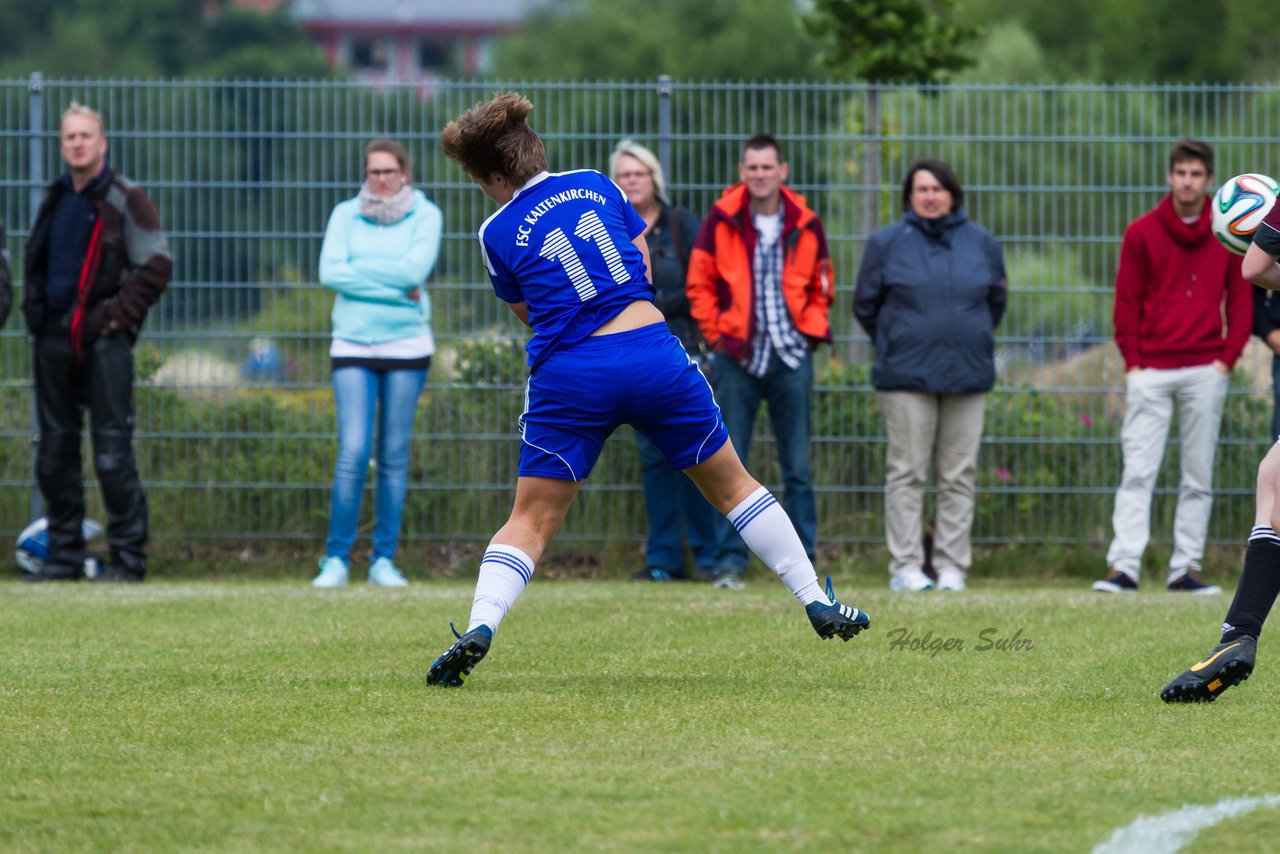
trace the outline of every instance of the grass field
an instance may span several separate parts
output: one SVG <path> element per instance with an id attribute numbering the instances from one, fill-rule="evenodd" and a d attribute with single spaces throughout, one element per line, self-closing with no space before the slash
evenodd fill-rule
<path id="1" fill-rule="evenodd" d="M 868 850 L 1089 851 L 1131 821 L 1193 804 L 1280 793 L 1280 746 L 1273 737 L 1280 678 L 1265 653 L 1255 677 L 1210 706 L 1167 707 L 1156 699 L 1160 686 L 1210 648 L 1228 600 L 1180 598 L 1161 591 L 1120 598 L 1089 593 L 1085 585 L 980 581 L 969 593 L 902 595 L 883 591 L 879 579 L 837 581 L 837 593 L 872 613 L 873 628 L 847 644 L 816 639 L 796 602 L 775 579 L 760 579 L 738 593 L 698 586 L 535 581 L 508 618 L 490 654 L 461 691 L 424 687 L 425 666 L 451 641 L 447 620 L 466 621 L 471 584 L 424 582 L 404 590 L 313 591 L 299 581 L 161 582 L 134 587 L 0 585 L 0 851 L 612 850 L 617 851 Z M 1233 851 L 1272 851 L 1280 824 L 1280 810 L 1270 807 L 1204 831 L 1195 843 Z M 893 642 L 928 636 L 965 648 L 913 649 Z"/>

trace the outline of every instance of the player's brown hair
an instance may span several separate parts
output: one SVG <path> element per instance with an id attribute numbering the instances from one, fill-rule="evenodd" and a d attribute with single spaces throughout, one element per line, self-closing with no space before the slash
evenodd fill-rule
<path id="1" fill-rule="evenodd" d="M 1183 138 L 1174 143 L 1171 147 L 1169 154 L 1169 169 L 1171 173 L 1176 164 L 1191 160 L 1198 160 L 1203 163 L 1209 176 L 1214 175 L 1214 151 L 1210 144 L 1201 140 L 1189 138 Z"/>
<path id="2" fill-rule="evenodd" d="M 440 135 L 442 146 L 447 157 L 460 165 L 471 176 L 487 181 L 495 171 L 504 176 L 517 188 L 522 186 L 532 177 L 548 168 L 545 145 L 537 134 L 525 121 L 534 104 L 515 92 L 499 93 L 489 101 L 478 104 L 447 125 Z"/>

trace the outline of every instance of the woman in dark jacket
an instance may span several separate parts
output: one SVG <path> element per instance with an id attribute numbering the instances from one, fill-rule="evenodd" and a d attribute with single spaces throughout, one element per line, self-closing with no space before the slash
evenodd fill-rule
<path id="1" fill-rule="evenodd" d="M 970 563 L 976 460 L 982 431 L 984 398 L 995 382 L 994 333 L 1006 307 L 1006 277 L 1002 250 L 990 232 L 968 220 L 963 207 L 963 190 L 952 168 L 939 160 L 919 160 L 910 167 L 903 183 L 903 219 L 870 236 L 857 278 L 854 314 L 875 345 L 872 379 L 888 439 L 885 498 L 886 544 L 890 554 L 891 590 L 920 591 L 934 586 L 924 571 L 922 507 L 926 479 L 932 461 L 938 489 L 933 558 L 939 589 L 962 590 Z"/>
<path id="2" fill-rule="evenodd" d="M 610 175 L 649 227 L 643 234 L 649 247 L 656 304 L 690 356 L 705 366 L 703 341 L 697 325 L 691 315 L 685 285 L 689 256 L 700 226 L 700 219 L 686 210 L 671 205 L 667 197 L 662 166 L 650 150 L 630 140 L 620 142 L 610 157 Z M 646 545 L 646 567 L 632 577 L 637 580 L 667 581 L 686 577 L 682 541 L 686 536 L 700 576 L 710 581 L 717 552 L 715 511 L 687 476 L 670 468 L 656 447 L 637 431 L 636 436 L 642 463 L 643 484 L 649 529 Z"/>

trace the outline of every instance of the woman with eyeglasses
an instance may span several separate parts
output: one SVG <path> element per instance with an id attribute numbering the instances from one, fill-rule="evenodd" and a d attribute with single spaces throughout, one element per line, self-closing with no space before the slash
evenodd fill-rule
<path id="1" fill-rule="evenodd" d="M 394 562 L 407 483 L 409 448 L 414 417 L 435 347 L 430 321 L 430 301 L 424 285 L 437 259 L 442 233 L 442 213 L 411 182 L 409 156 L 398 142 L 378 138 L 365 148 L 365 180 L 357 196 L 337 204 L 329 219 L 319 261 L 319 281 L 337 293 L 332 313 L 333 335 L 330 351 L 339 440 L 327 542 L 313 586 L 320 588 L 341 587 L 348 583 L 350 554 L 355 541 L 365 477 L 376 440 L 375 506 L 369 584 L 384 587 L 404 587 L 408 582 Z"/>
<path id="2" fill-rule="evenodd" d="M 670 204 L 661 163 L 649 149 L 627 138 L 619 143 L 609 159 L 610 174 L 646 225 L 644 236 L 649 247 L 655 304 L 663 314 L 669 328 L 703 372 L 707 372 L 705 345 L 697 323 L 693 320 L 685 284 L 690 255 L 702 220 L 685 209 Z M 642 479 L 648 525 L 645 568 L 632 575 L 633 580 L 661 582 L 687 578 L 681 541 L 687 540 L 699 580 L 714 581 L 714 564 L 719 546 L 715 512 L 688 475 L 670 468 L 655 444 L 639 431 L 635 433 L 642 463 Z"/>

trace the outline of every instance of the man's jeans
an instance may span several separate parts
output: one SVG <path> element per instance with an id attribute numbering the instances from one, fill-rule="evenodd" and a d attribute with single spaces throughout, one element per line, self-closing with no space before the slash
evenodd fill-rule
<path id="1" fill-rule="evenodd" d="M 648 520 L 648 536 L 646 542 L 646 568 L 663 570 L 675 576 L 683 576 L 685 565 L 682 549 L 682 541 L 686 536 L 697 568 L 711 570 L 715 567 L 719 543 L 717 521 L 721 516 L 707 501 L 690 478 L 682 472 L 671 469 L 657 447 L 640 432 L 635 432 L 641 460 L 645 504 Z"/>
<path id="2" fill-rule="evenodd" d="M 1151 498 L 1166 446 L 1175 402 L 1179 409 L 1181 478 L 1174 523 L 1174 546 L 1169 565 L 1170 577 L 1198 567 L 1204 552 L 1212 501 L 1212 474 L 1229 377 L 1210 365 L 1166 370 L 1145 369 L 1127 374 L 1126 414 L 1121 430 L 1124 466 L 1113 515 L 1114 538 L 1107 553 L 1107 565 L 1123 571 L 1136 580 L 1140 575 L 1142 555 L 1149 541 Z"/>
<path id="3" fill-rule="evenodd" d="M 764 378 L 748 374 L 734 359 L 718 352 L 714 356 L 713 375 L 716 400 L 739 458 L 746 465 L 756 417 L 762 401 L 767 405 L 783 481 L 783 506 L 795 526 L 810 562 L 816 559 L 817 513 L 809 456 L 810 402 L 813 380 L 813 357 L 810 353 L 796 370 L 789 369 L 774 353 Z M 720 533 L 720 547 L 716 571 L 742 574 L 748 561 L 748 550 L 744 541 L 724 516 L 717 514 Z"/>
<path id="4" fill-rule="evenodd" d="M 377 420 L 377 449 L 375 483 L 375 516 L 372 543 L 372 559 L 393 558 L 396 551 L 406 489 L 410 442 L 417 403 L 427 376 L 427 369 L 378 371 L 357 367 L 343 367 L 332 373 L 337 411 L 339 446 L 332 492 L 329 531 L 324 554 L 347 561 L 355 540 L 365 478 L 372 452 L 376 411 L 381 408 L 381 416 Z"/>

